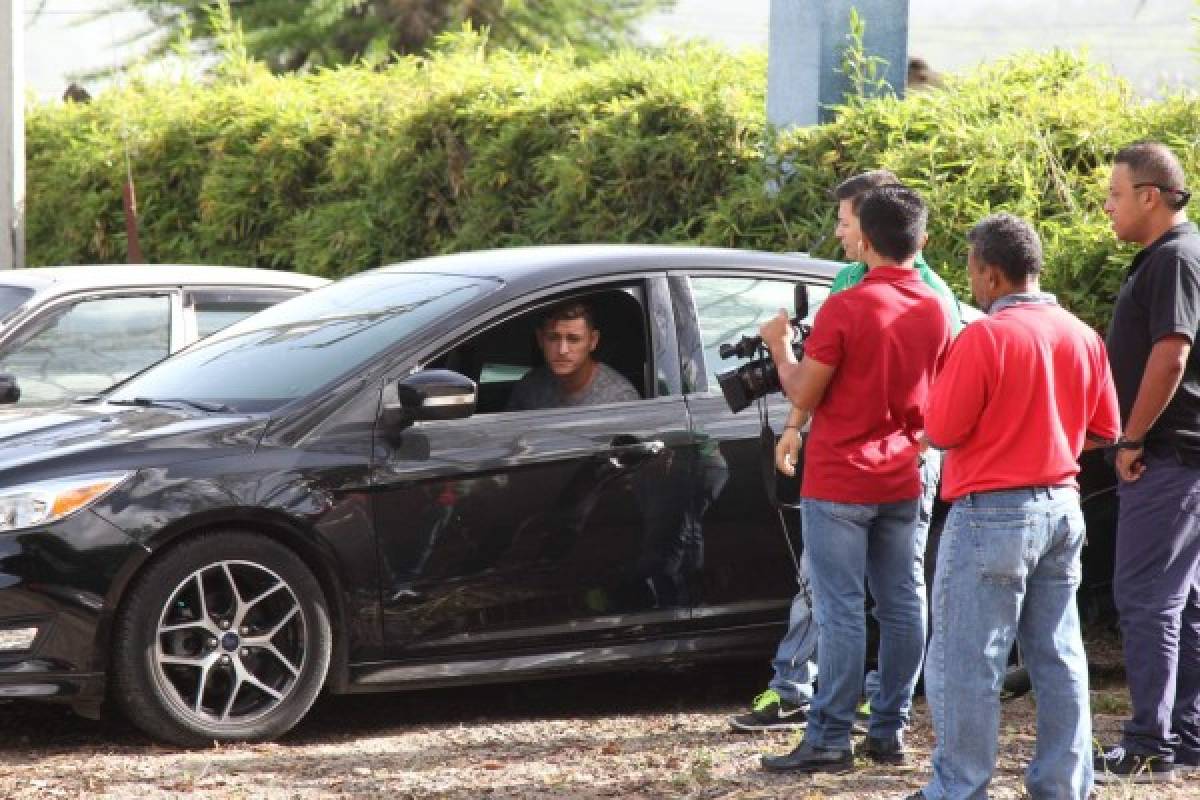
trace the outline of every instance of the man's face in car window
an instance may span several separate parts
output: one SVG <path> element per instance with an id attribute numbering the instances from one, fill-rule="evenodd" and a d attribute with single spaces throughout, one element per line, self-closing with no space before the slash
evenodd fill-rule
<path id="1" fill-rule="evenodd" d="M 591 361 L 591 355 L 599 342 L 599 333 L 590 327 L 586 319 L 576 318 L 552 321 L 545 324 L 538 332 L 537 337 L 547 366 L 558 378 L 566 378 L 575 374 L 588 367 Z"/>

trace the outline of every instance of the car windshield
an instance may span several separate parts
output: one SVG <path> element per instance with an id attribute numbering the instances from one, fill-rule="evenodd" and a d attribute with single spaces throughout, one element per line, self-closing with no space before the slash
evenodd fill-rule
<path id="1" fill-rule="evenodd" d="M 0 320 L 4 319 L 26 302 L 34 293 L 32 289 L 20 286 L 0 285 Z"/>
<path id="2" fill-rule="evenodd" d="M 241 412 L 269 411 L 311 393 L 365 363 L 404 338 L 500 285 L 497 281 L 446 275 L 373 272 L 350 278 L 271 307 L 162 362 L 114 390 L 106 400 L 116 403 L 139 404 L 182 402 Z"/>

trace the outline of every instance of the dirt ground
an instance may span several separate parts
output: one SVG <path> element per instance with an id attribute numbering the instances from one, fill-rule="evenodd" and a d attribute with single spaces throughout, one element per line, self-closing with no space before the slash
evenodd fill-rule
<path id="1" fill-rule="evenodd" d="M 727 717 L 742 710 L 767 677 L 765 665 L 752 663 L 697 667 L 677 672 L 628 673 L 501 686 L 322 699 L 303 723 L 280 743 L 184 751 L 157 746 L 123 725 L 83 721 L 61 707 L 14 702 L 0 705 L 0 798 L 389 798 L 737 798 L 741 799 L 902 798 L 921 786 L 928 771 L 932 736 L 927 706 L 919 699 L 909 740 L 917 754 L 911 766 L 885 769 L 860 760 L 857 772 L 847 776 L 768 775 L 758 768 L 759 755 L 790 750 L 791 734 L 740 734 L 729 731 Z M 1033 702 L 1028 697 L 1005 704 L 1000 759 L 991 796 L 996 799 L 1025 797 L 1020 780 L 1034 743 Z M 1099 740 L 1113 743 L 1128 702 L 1111 642 L 1093 642 L 1093 704 Z M 1097 792 L 1099 800 L 1142 798 L 1169 800 L 1200 797 L 1200 774 L 1169 787 L 1123 786 Z"/>

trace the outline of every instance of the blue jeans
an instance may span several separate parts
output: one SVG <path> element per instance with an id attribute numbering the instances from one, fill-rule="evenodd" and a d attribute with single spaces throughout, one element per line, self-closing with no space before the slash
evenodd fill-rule
<path id="1" fill-rule="evenodd" d="M 925 675 L 937 742 L 933 757 L 933 777 L 923 791 L 926 800 L 962 800 L 986 797 L 997 755 L 1001 689 L 1013 638 L 1019 642 L 1037 698 L 1037 747 L 1025 776 L 1030 797 L 1081 800 L 1089 795 L 1093 783 L 1087 667 L 1074 595 L 1081 579 L 1080 555 L 1085 533 L 1078 492 L 1071 488 L 1041 488 L 977 493 L 955 501 L 942 534 L 933 594 L 933 633 Z"/>
<path id="2" fill-rule="evenodd" d="M 790 606 L 788 630 L 778 646 L 772 662 L 773 676 L 769 684 L 787 702 L 797 705 L 808 705 L 813 695 L 813 683 L 817 675 L 816 655 L 818 640 L 818 628 L 812 615 L 812 592 L 807 559 L 802 552 L 798 580 L 800 587 Z M 925 547 L 939 484 L 941 468 L 941 452 L 930 449 L 922 459 L 920 467 L 922 494 L 915 541 L 916 559 L 914 563 L 914 579 L 920 584 L 922 604 L 925 596 L 924 569 Z M 878 688 L 878 674 L 874 671 L 865 679 L 864 694 L 873 704 Z"/>
<path id="3" fill-rule="evenodd" d="M 800 571 L 797 576 L 799 589 L 790 606 L 788 628 L 778 647 L 772 662 L 773 676 L 768 686 L 777 692 L 783 700 L 794 705 L 807 705 L 813 696 L 813 682 L 816 677 L 817 626 L 812 614 L 812 596 L 807 553 L 802 551 L 800 558 Z"/>
<path id="4" fill-rule="evenodd" d="M 815 747 L 848 749 L 862 681 L 866 644 L 864 580 L 876 602 L 874 613 L 880 624 L 879 689 L 872 701 L 869 735 L 888 739 L 908 723 L 912 697 L 923 657 L 925 630 L 924 583 L 916 578 L 919 499 L 874 505 L 846 504 L 805 498 L 802 502 L 803 537 L 811 574 L 820 647 L 817 690 L 811 705 L 805 741 Z"/>

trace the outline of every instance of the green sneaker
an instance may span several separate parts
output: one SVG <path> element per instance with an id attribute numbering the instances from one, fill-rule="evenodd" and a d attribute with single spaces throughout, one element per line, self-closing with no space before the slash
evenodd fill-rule
<path id="1" fill-rule="evenodd" d="M 776 690 L 769 689 L 755 697 L 750 712 L 730 718 L 730 725 L 734 730 L 747 732 L 771 730 L 784 730 L 802 728 L 806 723 L 806 707 L 792 704 L 781 698 Z"/>
<path id="2" fill-rule="evenodd" d="M 864 700 L 856 709 L 855 716 L 855 720 L 852 726 L 852 733 L 862 735 L 867 733 L 867 724 L 869 721 L 871 713 L 871 706 L 869 700 Z"/>

